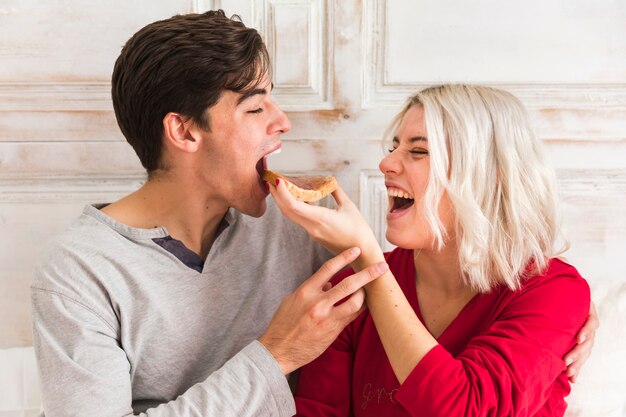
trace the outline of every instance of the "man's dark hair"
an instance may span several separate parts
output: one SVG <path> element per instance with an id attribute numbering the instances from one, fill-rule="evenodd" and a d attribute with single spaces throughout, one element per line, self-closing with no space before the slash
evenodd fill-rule
<path id="1" fill-rule="evenodd" d="M 207 110 L 216 103 L 224 90 L 244 93 L 258 86 L 261 76 L 269 71 L 269 56 L 261 37 L 255 29 L 247 28 L 236 15 L 231 18 L 226 17 L 222 9 L 199 14 L 179 15 L 149 24 L 137 32 L 124 46 L 115 64 L 112 77 L 112 99 L 118 125 L 149 174 L 159 168 L 162 150 L 163 119 L 168 112 L 176 112 L 192 119 L 204 129 L 210 129 Z"/>

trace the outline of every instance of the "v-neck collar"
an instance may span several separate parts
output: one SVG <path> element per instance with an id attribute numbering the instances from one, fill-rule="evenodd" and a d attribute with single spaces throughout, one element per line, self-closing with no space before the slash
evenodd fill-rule
<path id="1" fill-rule="evenodd" d="M 404 286 L 408 290 L 406 295 L 407 299 L 414 310 L 417 316 L 426 329 L 430 332 L 422 315 L 417 295 L 415 272 L 414 255 L 413 250 L 409 250 L 410 260 L 405 276 L 406 281 Z M 470 313 L 477 299 L 481 297 L 482 293 L 477 293 L 466 303 L 460 311 L 445 328 L 438 337 L 435 338 L 439 343 L 445 346 L 445 342 L 449 338 L 448 334 L 457 334 L 453 329 L 461 323 L 464 317 Z"/>

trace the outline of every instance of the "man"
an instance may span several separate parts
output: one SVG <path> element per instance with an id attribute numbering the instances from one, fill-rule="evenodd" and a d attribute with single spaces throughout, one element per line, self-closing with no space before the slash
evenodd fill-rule
<path id="1" fill-rule="evenodd" d="M 128 41 L 116 63 L 112 79 L 112 98 L 119 127 L 148 172 L 148 182 L 137 191 L 112 204 L 87 207 L 73 225 L 50 245 L 39 266 L 32 287 L 35 350 L 38 361 L 45 416 L 290 416 L 296 411 L 285 375 L 316 358 L 363 308 L 362 286 L 386 271 L 386 265 L 375 265 L 331 288 L 328 279 L 359 255 L 347 251 L 319 266 L 330 257 L 300 229 L 282 217 L 273 203 L 266 205 L 267 189 L 259 175 L 268 156 L 280 149 L 280 135 L 291 128 L 288 119 L 272 100 L 268 54 L 258 33 L 216 10 L 204 14 L 177 16 L 145 26 Z M 588 349 L 576 353 L 584 358 Z"/>
<path id="2" fill-rule="evenodd" d="M 341 254 L 316 271 L 330 256 L 308 239 L 305 233 L 282 218 L 274 205 L 265 205 L 268 192 L 259 175 L 269 154 L 280 149 L 280 135 L 291 128 L 288 119 L 272 100 L 268 53 L 258 33 L 216 10 L 205 14 L 178 16 L 145 26 L 126 43 L 115 65 L 112 81 L 112 97 L 118 124 L 148 172 L 148 181 L 137 191 L 110 205 L 86 207 L 81 217 L 48 248 L 32 285 L 35 347 L 40 374 L 45 417 L 65 416 L 290 416 L 296 411 L 285 375 L 316 358 L 361 310 L 365 296 L 360 288 L 386 270 L 384 263 L 352 276 L 346 283 L 330 289 L 329 278 L 358 256 L 358 250 Z M 348 301 L 335 307 L 335 303 L 349 296 Z"/>

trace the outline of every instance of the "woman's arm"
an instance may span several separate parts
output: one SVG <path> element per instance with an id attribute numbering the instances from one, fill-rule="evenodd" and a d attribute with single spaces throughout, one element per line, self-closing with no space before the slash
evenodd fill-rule
<path id="1" fill-rule="evenodd" d="M 334 210 L 306 204 L 296 200 L 288 191 L 283 181 L 271 186 L 270 190 L 282 213 L 307 231 L 311 237 L 335 253 L 349 247 L 358 246 L 361 250 L 361 256 L 352 263 L 355 270 L 361 270 L 369 265 L 384 261 L 384 255 L 371 229 L 357 208 L 340 187 L 333 194 L 338 208 Z M 402 383 L 423 357 L 438 343 L 419 320 L 391 272 L 387 272 L 381 277 L 365 286 L 367 297 L 367 304 L 381 338 L 386 353 L 397 378 Z"/>
<path id="2" fill-rule="evenodd" d="M 495 320 L 477 336 L 473 337 L 463 351 L 454 357 L 441 346 L 437 346 L 428 353 L 410 374 L 396 395 L 396 399 L 408 410 L 420 410 L 424 415 L 433 416 L 457 415 L 472 416 L 507 416 L 534 415 L 541 408 L 560 415 L 564 412 L 566 405 L 562 398 L 569 393 L 570 388 L 563 374 L 566 368 L 562 358 L 563 354 L 573 346 L 575 336 L 585 319 L 589 306 L 589 287 L 583 279 L 565 271 L 548 278 L 537 278 L 536 282 L 502 301 L 497 310 Z"/>

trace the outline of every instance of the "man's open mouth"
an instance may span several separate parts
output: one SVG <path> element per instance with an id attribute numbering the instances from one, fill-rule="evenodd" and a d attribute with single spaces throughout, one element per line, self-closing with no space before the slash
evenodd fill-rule
<path id="1" fill-rule="evenodd" d="M 267 168 L 267 158 L 273 155 L 275 155 L 281 152 L 281 148 L 280 147 L 275 150 L 265 155 L 257 162 L 256 167 L 257 173 L 258 171 L 260 181 L 262 182 L 261 178 L 262 178 L 263 173 Z"/>
<path id="2" fill-rule="evenodd" d="M 413 205 L 415 201 L 411 195 L 404 191 L 394 187 L 389 187 L 387 191 L 388 195 L 390 199 L 390 212 L 393 213 L 402 211 L 407 209 Z"/>

